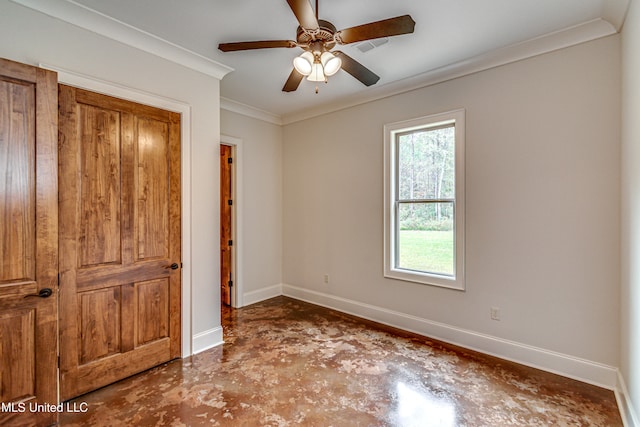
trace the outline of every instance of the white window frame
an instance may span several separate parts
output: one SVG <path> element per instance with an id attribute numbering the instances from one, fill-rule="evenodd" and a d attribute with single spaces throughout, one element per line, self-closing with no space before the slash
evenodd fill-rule
<path id="1" fill-rule="evenodd" d="M 384 277 L 459 290 L 465 290 L 465 270 L 464 266 L 465 242 L 465 109 L 459 109 L 409 120 L 384 125 Z M 435 128 L 452 123 L 455 124 L 455 194 L 454 211 L 455 271 L 453 276 L 443 275 L 399 268 L 395 266 L 396 261 L 397 221 L 396 215 L 397 191 L 397 148 L 396 140 L 398 135 L 415 130 Z"/>

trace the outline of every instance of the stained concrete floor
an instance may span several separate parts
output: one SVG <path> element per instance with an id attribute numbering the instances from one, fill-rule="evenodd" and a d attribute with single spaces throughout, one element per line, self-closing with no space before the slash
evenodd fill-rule
<path id="1" fill-rule="evenodd" d="M 86 404 L 86 412 L 62 414 L 59 422 L 64 426 L 331 426 L 622 426 L 613 392 L 590 385 L 359 319 L 320 307 L 284 297 L 279 297 L 240 309 L 223 309 L 225 344 L 186 359 L 173 361 L 78 398 L 70 403 Z"/>

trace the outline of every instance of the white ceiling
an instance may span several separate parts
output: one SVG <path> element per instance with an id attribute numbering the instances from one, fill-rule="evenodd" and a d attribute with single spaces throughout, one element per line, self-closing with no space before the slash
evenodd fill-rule
<path id="1" fill-rule="evenodd" d="M 301 112 L 384 95 L 386 88 L 397 92 L 429 81 L 429 76 L 463 65 L 482 62 L 497 52 L 507 52 L 514 61 L 521 46 L 524 57 L 613 33 L 620 29 L 629 0 L 350 0 L 319 0 L 320 18 L 331 22 L 340 29 L 409 13 L 416 22 L 415 33 L 390 38 L 388 43 L 363 54 L 352 44 L 339 48 L 382 77 L 377 85 L 367 88 L 343 70 L 319 86 L 319 94 L 315 93 L 315 83 L 303 81 L 296 92 L 288 93 L 280 91 L 292 68 L 292 59 L 303 51 L 298 48 L 270 49 L 224 53 L 216 49 L 219 42 L 279 39 L 294 40 L 298 23 L 285 0 L 75 0 L 75 2 L 188 50 L 235 69 L 221 81 L 221 95 L 227 102 L 243 104 L 270 113 L 275 117 L 295 116 Z"/>

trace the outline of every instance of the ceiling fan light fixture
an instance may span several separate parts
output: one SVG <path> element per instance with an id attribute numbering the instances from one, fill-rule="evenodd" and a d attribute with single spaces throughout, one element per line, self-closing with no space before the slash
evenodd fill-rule
<path id="1" fill-rule="evenodd" d="M 308 76 L 312 74 L 313 70 L 314 61 L 314 57 L 312 53 L 307 50 L 298 57 L 294 58 L 293 63 L 294 68 L 301 74 L 305 76 Z"/>
<path id="2" fill-rule="evenodd" d="M 326 77 L 323 68 L 322 64 L 318 61 L 317 61 L 312 64 L 312 70 L 310 74 L 308 75 L 307 80 L 310 81 L 316 81 L 314 82 L 322 81 L 326 81 Z"/>
<path id="3" fill-rule="evenodd" d="M 327 51 L 321 55 L 320 61 L 323 67 L 324 74 L 327 76 L 332 76 L 340 70 L 342 63 L 341 59 Z"/>

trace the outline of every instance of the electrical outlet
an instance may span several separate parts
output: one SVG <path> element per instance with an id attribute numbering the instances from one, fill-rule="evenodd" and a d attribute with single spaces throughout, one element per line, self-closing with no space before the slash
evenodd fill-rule
<path id="1" fill-rule="evenodd" d="M 324 283 L 327 284 L 329 283 L 329 276 L 330 275 L 326 274 L 324 276 Z"/>
<path id="2" fill-rule="evenodd" d="M 490 310 L 490 315 L 491 319 L 496 321 L 500 321 L 500 309 L 497 307 L 491 307 Z"/>

